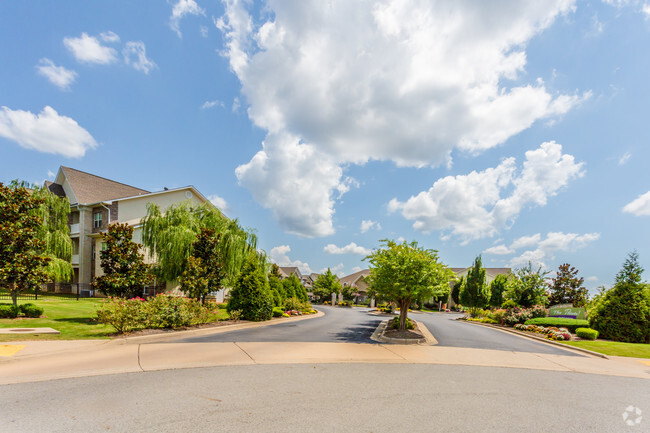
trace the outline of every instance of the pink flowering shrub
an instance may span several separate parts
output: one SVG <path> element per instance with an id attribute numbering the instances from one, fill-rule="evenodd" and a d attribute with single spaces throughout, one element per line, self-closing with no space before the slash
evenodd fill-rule
<path id="1" fill-rule="evenodd" d="M 544 327 L 536 325 L 531 325 L 517 324 L 513 327 L 518 330 L 537 333 L 545 335 L 549 339 L 560 341 L 567 341 L 571 339 L 571 335 L 568 329 L 564 328 L 548 327 Z"/>

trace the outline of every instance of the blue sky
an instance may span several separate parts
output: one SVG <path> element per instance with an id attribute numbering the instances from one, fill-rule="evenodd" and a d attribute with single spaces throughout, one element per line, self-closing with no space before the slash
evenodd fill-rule
<path id="1" fill-rule="evenodd" d="M 35 182 L 51 179 L 61 164 L 154 191 L 191 184 L 259 235 L 260 245 L 277 263 L 316 273 L 329 266 L 342 276 L 367 266 L 360 260 L 384 238 L 413 240 L 439 251 L 443 261 L 454 268 L 468 266 L 479 253 L 485 265 L 519 267 L 531 261 L 553 271 L 564 261 L 576 266 L 589 289 L 611 284 L 627 253 L 636 248 L 645 267 L 650 267 L 650 178 L 647 174 L 650 96 L 650 1 L 453 2 L 349 1 L 258 2 L 177 0 L 166 2 L 0 2 L 0 182 L 17 178 Z"/>

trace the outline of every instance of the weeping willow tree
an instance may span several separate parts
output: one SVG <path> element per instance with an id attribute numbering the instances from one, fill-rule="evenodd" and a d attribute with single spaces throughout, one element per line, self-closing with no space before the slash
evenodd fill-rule
<path id="1" fill-rule="evenodd" d="M 236 280 L 242 266 L 249 252 L 256 250 L 257 238 L 254 233 L 241 227 L 237 220 L 232 220 L 222 215 L 220 211 L 208 204 L 196 205 L 187 202 L 169 207 L 163 214 L 157 205 L 149 203 L 147 207 L 147 214 L 142 221 L 142 243 L 148 250 L 149 256 L 157 261 L 153 270 L 156 277 L 166 281 L 173 281 L 178 279 L 186 269 L 188 259 L 193 253 L 193 246 L 201 230 L 205 228 L 214 230 L 215 234 L 219 235 L 218 249 L 225 275 L 223 282 L 225 286 L 232 286 Z"/>
<path id="2" fill-rule="evenodd" d="M 71 263 L 72 253 L 72 241 L 69 235 L 68 219 L 70 212 L 70 202 L 65 198 L 57 196 L 44 187 L 33 185 L 19 181 L 13 181 L 10 186 L 14 188 L 23 187 L 29 189 L 32 196 L 41 204 L 31 212 L 38 218 L 40 222 L 35 235 L 41 242 L 42 248 L 37 252 L 48 259 L 43 271 L 50 280 L 61 282 L 70 281 L 73 274 L 73 268 Z"/>

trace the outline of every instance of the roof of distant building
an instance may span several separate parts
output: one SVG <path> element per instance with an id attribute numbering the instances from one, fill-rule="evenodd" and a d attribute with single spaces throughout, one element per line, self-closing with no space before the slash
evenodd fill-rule
<path id="1" fill-rule="evenodd" d="M 77 199 L 78 203 L 83 204 L 87 204 L 140 195 L 151 193 L 148 191 L 88 173 L 68 167 L 60 166 Z M 60 195 L 56 190 L 63 190 L 61 185 L 53 184 L 47 187 L 55 194 Z"/>

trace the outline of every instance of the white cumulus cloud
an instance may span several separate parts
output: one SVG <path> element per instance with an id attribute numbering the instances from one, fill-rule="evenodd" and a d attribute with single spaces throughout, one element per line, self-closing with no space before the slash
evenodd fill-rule
<path id="1" fill-rule="evenodd" d="M 68 50 L 72 53 L 77 60 L 85 63 L 108 64 L 118 61 L 117 52 L 114 48 L 108 46 L 102 45 L 98 39 L 83 32 L 79 38 L 68 37 L 64 38 L 64 44 Z M 108 42 L 115 42 L 114 37 L 111 41 L 110 37 Z M 113 32 L 108 32 L 116 36 Z"/>
<path id="2" fill-rule="evenodd" d="M 222 211 L 226 211 L 230 208 L 226 200 L 218 195 L 215 194 L 213 195 L 208 196 L 208 200 L 216 207 L 220 210 Z"/>
<path id="3" fill-rule="evenodd" d="M 182 18 L 187 15 L 205 15 L 205 11 L 199 7 L 197 3 L 193 0 L 180 0 L 173 6 L 172 13 L 170 19 L 169 24 L 172 30 L 182 39 L 182 32 L 181 34 L 179 23 Z"/>
<path id="4" fill-rule="evenodd" d="M 262 14 L 251 14 L 245 1 L 225 1 L 225 15 L 214 21 L 226 40 L 223 52 L 242 85 L 241 93 L 249 104 L 248 115 L 255 125 L 267 131 L 264 150 L 266 164 L 272 164 L 274 156 L 267 152 L 269 137 L 290 136 L 324 158 L 328 166 L 327 187 L 314 191 L 301 189 L 291 192 L 293 202 L 319 201 L 319 217 L 295 226 L 290 214 L 283 211 L 284 201 L 261 200 L 289 231 L 306 235 L 331 234 L 333 194 L 341 180 L 333 166 L 350 163 L 361 164 L 371 160 L 389 160 L 401 166 L 435 166 L 449 161 L 451 150 L 457 148 L 472 154 L 496 146 L 529 127 L 536 121 L 562 115 L 591 94 L 551 94 L 541 80 L 520 84 L 508 84 L 525 73 L 527 43 L 554 22 L 557 17 L 572 11 L 574 0 L 531 2 L 514 1 L 503 7 L 496 7 L 488 2 L 426 2 L 422 1 L 328 2 L 309 0 L 298 2 L 267 2 Z M 284 171 L 268 181 L 277 181 L 279 189 L 286 192 L 284 179 L 290 177 L 305 160 L 299 158 L 275 164 Z M 254 197 L 264 198 L 271 187 L 264 183 L 247 183 Z M 242 167 L 260 163 L 260 153 Z"/>
<path id="5" fill-rule="evenodd" d="M 378 222 L 370 220 L 362 220 L 361 227 L 361 233 L 364 233 L 372 229 L 381 230 L 381 224 Z"/>
<path id="6" fill-rule="evenodd" d="M 450 176 L 438 179 L 429 190 L 423 191 L 403 202 L 393 198 L 388 205 L 389 212 L 400 211 L 405 218 L 414 221 L 413 227 L 417 230 L 427 233 L 437 230 L 447 230 L 452 234 L 460 237 L 465 241 L 492 236 L 515 220 L 520 212 L 527 206 L 535 205 L 542 206 L 572 179 L 583 175 L 583 163 L 577 163 L 572 155 L 563 154 L 561 145 L 554 142 L 545 142 L 538 149 L 525 152 L 526 159 L 520 172 L 517 173 L 515 158 L 504 159 L 496 168 L 489 168 L 480 172 L 474 171 L 466 175 Z M 512 187 L 511 195 L 503 197 L 502 193 Z"/>
<path id="7" fill-rule="evenodd" d="M 646 193 L 641 195 L 631 202 L 624 206 L 623 211 L 624 213 L 628 213 L 637 216 L 646 216 L 650 215 L 650 190 Z"/>
<path id="8" fill-rule="evenodd" d="M 556 232 L 550 232 L 542 239 L 540 233 L 527 238 L 531 240 L 536 239 L 535 243 L 526 245 L 521 243 L 515 245 L 517 241 L 513 242 L 510 248 L 514 254 L 514 250 L 527 246 L 536 247 L 525 251 L 518 256 L 511 259 L 509 263 L 510 267 L 519 267 L 527 265 L 529 261 L 534 265 L 538 265 L 544 267 L 548 266 L 548 261 L 554 259 L 556 253 L 560 251 L 567 252 L 573 252 L 578 250 L 584 248 L 591 243 L 597 241 L 600 237 L 600 233 L 588 233 L 584 234 Z"/>
<path id="9" fill-rule="evenodd" d="M 56 66 L 53 61 L 47 58 L 41 58 L 36 68 L 39 74 L 45 77 L 53 84 L 63 90 L 68 90 L 70 85 L 74 82 L 77 76 L 77 73 L 62 66 Z"/>
<path id="10" fill-rule="evenodd" d="M 303 262 L 299 260 L 291 260 L 288 255 L 291 250 L 290 245 L 280 245 L 282 246 L 277 246 L 271 249 L 270 253 L 270 257 L 272 261 L 280 266 L 285 267 L 299 267 L 301 274 L 310 274 L 312 271 L 308 263 Z"/>
<path id="11" fill-rule="evenodd" d="M 156 63 L 154 62 L 146 56 L 146 45 L 141 41 L 128 41 L 122 51 L 125 63 L 132 66 L 133 68 L 146 74 L 157 67 Z"/>
<path id="12" fill-rule="evenodd" d="M 90 133 L 71 118 L 60 115 L 50 106 L 45 106 L 41 113 L 35 115 L 29 111 L 17 110 L 12 110 L 4 106 L 0 110 L 0 136 L 16 142 L 22 147 L 48 153 L 62 155 L 66 157 L 77 158 L 84 156 L 86 151 L 96 147 L 97 143 Z"/>
<path id="13" fill-rule="evenodd" d="M 331 254 L 348 254 L 367 255 L 372 252 L 370 249 L 360 246 L 353 242 L 343 247 L 339 247 L 334 244 L 329 244 L 324 247 L 324 252 Z"/>
<path id="14" fill-rule="evenodd" d="M 206 101 L 202 104 L 200 108 L 206 110 L 204 109 L 209 109 L 214 107 L 217 106 L 224 107 L 224 103 L 218 100 L 215 100 L 211 101 Z"/>

